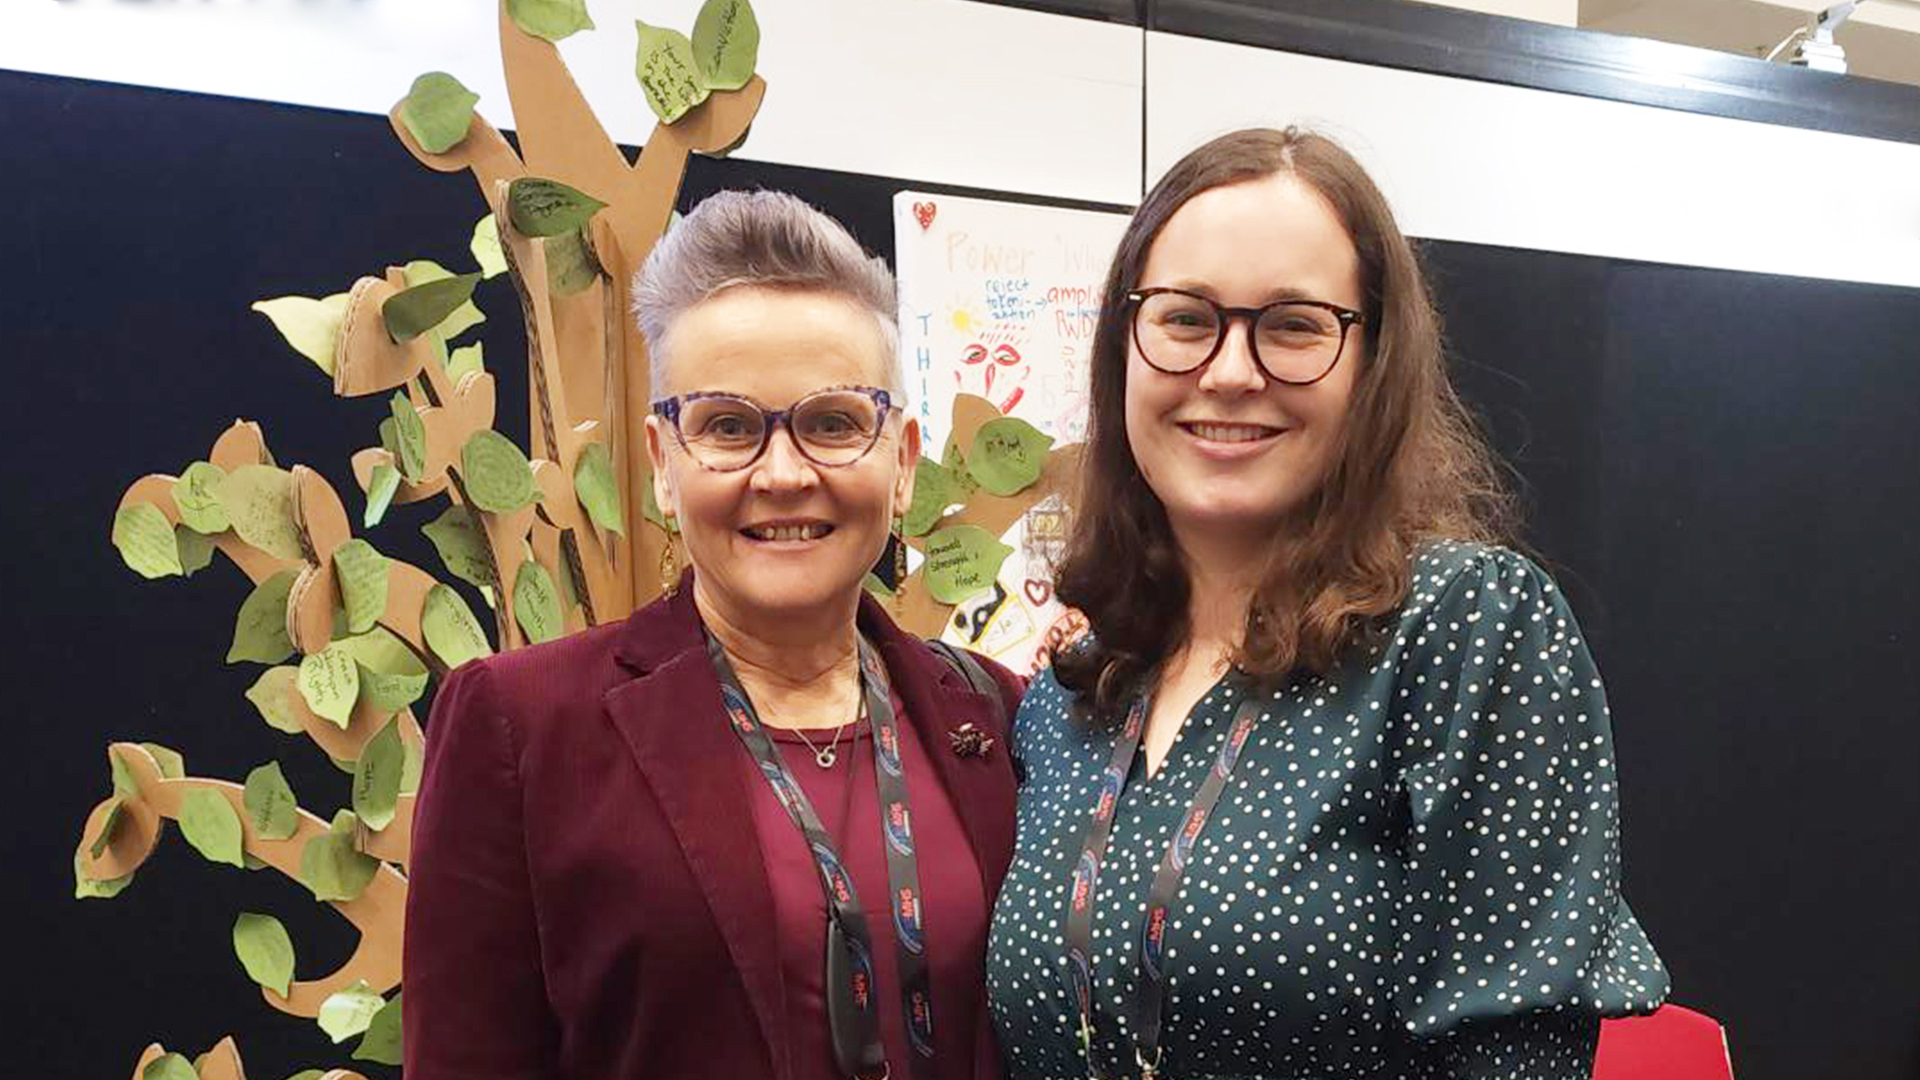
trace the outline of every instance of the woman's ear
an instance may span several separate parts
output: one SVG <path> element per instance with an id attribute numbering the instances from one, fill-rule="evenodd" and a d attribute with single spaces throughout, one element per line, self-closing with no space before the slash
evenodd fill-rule
<path id="1" fill-rule="evenodd" d="M 921 432 L 916 418 L 908 415 L 904 421 L 898 445 L 898 466 L 894 497 L 894 517 L 904 517 L 911 506 L 913 489 L 918 463 L 921 456 Z"/>
<path id="2" fill-rule="evenodd" d="M 651 414 L 645 418 L 646 448 L 651 470 L 651 478 L 655 499 L 663 515 L 670 519 L 677 515 L 678 509 L 671 479 L 671 472 L 667 459 L 667 448 L 665 444 L 669 436 L 660 417 Z"/>

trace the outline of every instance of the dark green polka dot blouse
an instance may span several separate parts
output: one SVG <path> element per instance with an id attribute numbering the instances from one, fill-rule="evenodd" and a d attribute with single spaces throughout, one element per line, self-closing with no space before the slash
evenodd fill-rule
<path id="1" fill-rule="evenodd" d="M 1667 974 L 1621 895 L 1613 741 L 1601 682 L 1566 600 L 1539 567 L 1506 549 L 1440 543 L 1423 550 L 1395 629 L 1326 678 L 1302 677 L 1264 701 L 1253 733 L 1196 847 L 1168 924 L 1164 1077 L 1583 1079 L 1589 1075 L 1599 1018 L 1649 1010 L 1665 999 Z M 1036 680 L 1017 716 L 1013 746 L 1028 770 L 1019 798 L 1017 854 L 994 914 L 987 972 L 991 1004 L 1011 1079 L 1086 1077 L 1077 1012 L 1063 978 L 1068 885 L 1115 733 L 1091 729 L 1070 714 L 1076 698 L 1046 672 Z M 1192 801 L 1248 688 L 1231 673 L 1196 704 L 1160 771 L 1148 781 L 1140 753 L 1121 796 L 1094 904 L 1094 1051 L 1102 1076 L 1135 1076 L 1131 1013 L 1145 894 L 1176 825 Z"/>

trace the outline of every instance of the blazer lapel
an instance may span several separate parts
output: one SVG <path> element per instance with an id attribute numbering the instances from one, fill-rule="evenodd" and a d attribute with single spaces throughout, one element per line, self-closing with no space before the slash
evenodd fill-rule
<path id="1" fill-rule="evenodd" d="M 861 626 L 880 648 L 895 687 L 965 831 L 981 871 L 988 900 L 997 895 L 1012 858 L 1014 834 L 1016 784 L 1002 725 L 993 719 L 999 704 L 972 690 L 963 677 L 916 638 L 899 629 L 877 603 L 868 598 L 862 603 Z M 955 751 L 949 734 L 969 722 L 982 731 L 994 733 L 997 741 L 985 755 L 964 757 Z"/>
<path id="2" fill-rule="evenodd" d="M 610 690 L 603 699 L 609 720 L 618 731 L 659 802 L 716 920 L 759 1022 L 777 1076 L 789 1075 L 784 1027 L 785 992 L 779 948 L 769 910 L 771 891 L 756 833 L 739 811 L 750 801 L 741 771 L 733 767 L 741 748 L 723 718 L 722 701 L 689 592 L 684 585 L 677 595 L 631 616 L 615 656 L 638 676 Z"/>

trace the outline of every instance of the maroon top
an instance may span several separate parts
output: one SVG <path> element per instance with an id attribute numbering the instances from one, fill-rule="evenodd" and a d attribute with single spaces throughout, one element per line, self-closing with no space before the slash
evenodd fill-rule
<path id="1" fill-rule="evenodd" d="M 1001 1074 L 996 1054 L 976 1072 L 976 1032 L 981 1019 L 984 956 L 990 911 L 978 866 L 959 817 L 934 773 L 934 767 L 897 693 L 892 700 L 902 734 L 902 755 L 913 820 L 934 1012 L 933 1078 L 968 1080 Z M 800 733 L 768 727 L 767 731 L 807 797 L 853 879 L 872 937 L 880 1031 L 893 1078 L 910 1080 L 914 1075 L 903 1022 L 889 885 L 870 727 L 856 722 L 840 735 L 835 765 L 822 769 L 809 745 L 823 747 L 835 737 L 831 729 Z M 824 944 L 827 909 L 815 861 L 801 835 L 750 757 L 742 751 L 739 768 L 750 792 L 754 824 L 766 867 L 786 989 L 786 1012 L 793 1080 L 839 1080 L 827 1023 Z"/>
<path id="2" fill-rule="evenodd" d="M 624 621 L 465 665 L 436 692 L 413 828 L 404 952 L 406 1080 L 802 1080 L 819 1067 L 793 1060 L 798 1040 L 824 1037 L 818 1012 L 798 1027 L 772 898 L 777 894 L 748 809 L 765 780 L 747 781 L 743 748 L 723 717 L 720 689 L 688 587 Z M 989 661 L 999 700 L 983 695 L 869 598 L 862 601 L 859 628 L 878 648 L 923 755 L 910 773 L 916 808 L 940 804 L 958 815 L 965 842 L 949 845 L 972 860 L 924 859 L 929 868 L 976 868 L 965 890 L 928 880 L 929 898 L 997 894 L 1013 849 L 1015 770 L 1006 749 L 1006 724 L 1022 690 L 1017 679 Z M 976 975 L 967 994 L 936 1001 L 937 1010 L 978 1009 L 971 1080 L 999 1080 L 999 1066 Z M 961 756 L 948 747 L 950 732 L 969 723 L 997 738 L 991 753 Z M 927 923 L 931 936 L 952 916 L 936 902 Z"/>

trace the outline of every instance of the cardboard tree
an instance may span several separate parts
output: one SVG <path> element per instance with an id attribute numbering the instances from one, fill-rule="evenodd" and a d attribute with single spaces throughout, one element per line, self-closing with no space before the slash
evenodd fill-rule
<path id="1" fill-rule="evenodd" d="M 450 573 L 480 590 L 492 610 L 492 640 L 458 590 L 357 538 L 343 500 L 316 470 L 277 465 L 259 424 L 239 420 L 179 476 L 152 474 L 130 485 L 115 513 L 111 538 L 127 564 L 147 578 L 193 575 L 222 553 L 255 584 L 237 615 L 228 660 L 267 666 L 246 696 L 270 727 L 307 738 L 353 778 L 351 805 L 326 818 L 302 808 L 275 761 L 237 783 L 188 775 L 181 754 L 156 743 L 113 742 L 106 751 L 113 792 L 89 814 L 74 856 L 77 898 L 112 898 L 127 888 L 171 821 L 208 860 L 294 877 L 359 932 L 353 955 L 334 972 L 297 980 L 294 942 L 272 915 L 240 913 L 233 930 L 234 953 L 273 1009 L 316 1021 L 338 1044 L 358 1036 L 354 1060 L 399 1065 L 401 949 L 413 805 L 424 736 L 413 710 L 432 678 L 476 657 L 624 617 L 658 593 L 660 557 L 672 540 L 652 503 L 641 432 L 650 401 L 644 345 L 628 315 L 630 278 L 667 227 L 690 153 L 722 153 L 742 141 L 766 90 L 753 71 L 759 32 L 747 0 L 708 0 L 690 37 L 641 24 L 635 75 L 660 121 L 636 164 L 604 133 L 552 43 L 590 25 L 582 0 L 501 0 L 500 37 L 521 151 L 472 110 L 476 99 L 447 74 L 424 75 L 391 114 L 395 131 L 418 160 L 439 171 L 471 171 L 490 210 L 472 237 L 478 271 L 459 275 L 428 261 L 393 267 L 326 298 L 283 297 L 253 305 L 330 378 L 336 396 L 390 395 L 378 445 L 352 454 L 352 472 L 364 495 L 362 526 L 376 527 L 391 504 L 446 498 L 446 508 L 425 530 Z M 999 569 L 998 536 L 1072 469 L 1066 454 L 1048 455 L 1044 437 L 978 399 L 961 399 L 946 466 L 927 469 L 909 533 L 928 558 L 894 598 L 906 624 L 936 634 L 967 583 Z M 532 453 L 493 431 L 497 392 L 476 345 L 454 341 L 484 317 L 471 300 L 479 280 L 508 273 L 525 316 Z M 152 1044 L 135 1063 L 134 1080 L 243 1080 L 240 1050 L 230 1037 L 193 1061 Z M 296 1080 L 354 1080 L 358 1072 L 304 1072 Z"/>

